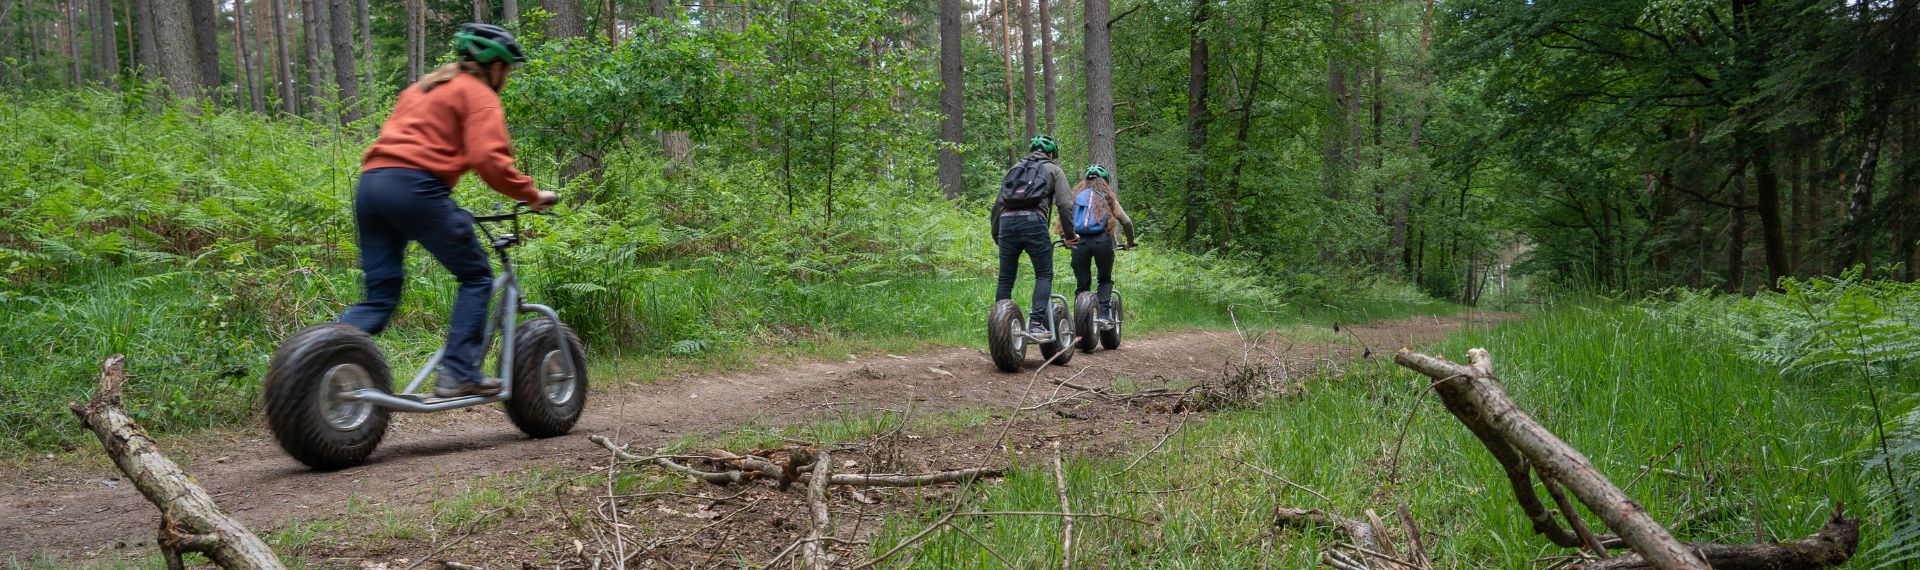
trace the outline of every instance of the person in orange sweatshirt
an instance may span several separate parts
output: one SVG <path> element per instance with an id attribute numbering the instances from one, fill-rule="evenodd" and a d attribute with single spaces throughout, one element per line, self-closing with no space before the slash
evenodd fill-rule
<path id="1" fill-rule="evenodd" d="M 527 203 L 535 211 L 554 203 L 555 194 L 535 189 L 532 180 L 516 169 L 498 90 L 504 85 L 512 65 L 525 61 L 524 53 L 506 29 L 486 24 L 465 24 L 455 35 L 455 47 L 462 60 L 427 74 L 400 94 L 392 113 L 364 158 L 354 206 L 365 286 L 365 300 L 347 309 L 337 320 L 376 335 L 387 327 L 403 293 L 405 249 L 410 242 L 419 242 L 459 282 L 434 395 L 441 397 L 497 394 L 501 388 L 500 380 L 484 377 L 479 368 L 483 356 L 492 274 L 489 259 L 475 236 L 473 217 L 451 199 L 452 189 L 466 172 L 474 171 L 496 192 Z"/>

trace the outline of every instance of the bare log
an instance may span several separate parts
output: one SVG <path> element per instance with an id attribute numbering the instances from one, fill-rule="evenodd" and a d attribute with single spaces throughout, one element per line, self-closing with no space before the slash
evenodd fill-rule
<path id="1" fill-rule="evenodd" d="M 1479 419 L 1505 443 L 1524 455 L 1526 462 L 1569 490 L 1624 539 L 1632 549 L 1658 568 L 1700 570 L 1709 568 L 1705 560 L 1677 540 L 1639 505 L 1601 474 L 1585 456 L 1547 430 L 1513 403 L 1493 375 L 1491 357 L 1483 348 L 1469 351 L 1470 366 L 1464 366 L 1402 348 L 1396 357 L 1396 363 L 1436 379 L 1436 391 L 1445 400 L 1455 400 L 1475 412 Z M 1495 445 L 1489 444 L 1489 450 L 1498 453 Z M 1457 407 L 1450 401 L 1449 410 Z M 1583 542 L 1575 535 L 1576 544 Z"/>
<path id="2" fill-rule="evenodd" d="M 1790 542 L 1740 545 L 1700 544 L 1692 547 L 1717 570 L 1813 570 L 1841 565 L 1851 558 L 1860 542 L 1859 519 L 1847 517 L 1837 509 L 1832 517 L 1820 531 L 1807 537 Z M 1656 568 L 1637 553 L 1579 566 L 1579 570 L 1631 570 Z"/>
<path id="3" fill-rule="evenodd" d="M 1302 509 L 1283 507 L 1276 507 L 1273 525 L 1285 528 L 1330 528 L 1342 534 L 1356 546 L 1367 550 L 1382 551 L 1381 542 L 1372 525 L 1367 522 L 1316 509 Z"/>
<path id="4" fill-rule="evenodd" d="M 1053 465 L 1056 482 L 1056 488 L 1061 510 L 1063 523 L 1062 538 L 1062 554 L 1061 569 L 1069 570 L 1073 567 L 1072 558 L 1073 533 L 1074 523 L 1062 465 L 1059 444 L 1056 440 L 1053 444 Z"/>
<path id="5" fill-rule="evenodd" d="M 819 570 L 831 569 L 833 560 L 823 543 L 823 538 L 831 535 L 831 522 L 826 495 L 828 484 L 832 479 L 830 454 L 829 450 L 821 449 L 817 453 L 812 469 L 812 476 L 807 489 L 807 501 L 812 522 L 812 527 L 802 549 L 807 566 Z"/>
<path id="6" fill-rule="evenodd" d="M 160 510 L 161 520 L 158 544 L 170 568 L 184 568 L 180 555 L 186 552 L 201 552 L 222 568 L 253 570 L 286 568 L 269 547 L 239 522 L 221 511 L 210 495 L 161 452 L 157 443 L 129 418 L 122 405 L 122 389 L 127 380 L 123 356 L 115 355 L 104 361 L 96 394 L 87 404 L 72 404 L 70 409 L 99 439 L 108 455 L 141 493 Z"/>

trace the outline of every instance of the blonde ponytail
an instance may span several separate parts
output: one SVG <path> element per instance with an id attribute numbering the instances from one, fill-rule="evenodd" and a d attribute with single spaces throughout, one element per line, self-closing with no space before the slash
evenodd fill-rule
<path id="1" fill-rule="evenodd" d="M 482 76 L 482 71 L 478 64 L 470 61 L 462 61 L 444 65 L 421 77 L 416 84 L 422 93 L 426 93 L 464 73 Z"/>

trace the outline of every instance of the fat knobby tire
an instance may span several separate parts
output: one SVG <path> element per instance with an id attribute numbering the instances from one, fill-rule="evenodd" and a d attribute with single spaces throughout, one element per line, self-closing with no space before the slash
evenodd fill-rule
<path id="1" fill-rule="evenodd" d="M 1097 309 L 1097 297 L 1093 292 L 1087 291 L 1076 294 L 1074 311 L 1076 331 L 1081 333 L 1076 339 L 1076 345 L 1081 351 L 1091 353 L 1098 347 L 1099 340 L 1090 332 L 1096 330 L 1095 318 Z"/>
<path id="2" fill-rule="evenodd" d="M 1122 336 L 1122 328 L 1126 319 L 1123 298 L 1116 293 L 1112 300 L 1113 310 L 1113 317 L 1117 322 L 1111 329 L 1099 331 L 1100 344 L 1107 350 L 1116 350 L 1121 346 Z"/>
<path id="3" fill-rule="evenodd" d="M 328 322 L 301 330 L 285 341 L 272 356 L 264 389 L 265 411 L 271 430 L 281 447 L 291 456 L 314 469 L 326 471 L 342 469 L 363 463 L 379 444 L 388 426 L 389 411 L 375 406 L 366 421 L 351 431 L 336 430 L 329 423 L 319 401 L 326 372 L 340 364 L 355 364 L 367 371 L 374 388 L 391 393 L 391 381 L 384 357 L 368 335 L 353 326 Z"/>
<path id="4" fill-rule="evenodd" d="M 542 438 L 564 435 L 572 429 L 584 410 L 588 385 L 586 357 L 582 343 L 570 329 L 550 318 L 540 317 L 518 325 L 515 341 L 512 396 L 504 403 L 508 416 L 519 429 L 531 437 Z M 541 372 L 544 357 L 550 352 L 561 349 L 563 339 L 572 359 L 575 385 L 572 397 L 564 403 L 557 404 L 547 399 L 544 388 L 545 379 Z"/>
<path id="5" fill-rule="evenodd" d="M 1025 347 L 1016 342 L 1015 334 L 1024 328 L 1025 317 L 1018 305 L 1011 300 L 999 300 L 992 306 L 987 324 L 989 352 L 997 368 L 1004 372 L 1019 372 L 1025 358 Z"/>
<path id="6" fill-rule="evenodd" d="M 1071 315 L 1067 307 L 1059 305 L 1053 305 L 1050 319 L 1054 340 L 1041 346 L 1042 356 L 1049 360 L 1052 365 L 1063 366 L 1069 363 L 1074 355 L 1074 337 L 1072 333 L 1073 323 Z"/>

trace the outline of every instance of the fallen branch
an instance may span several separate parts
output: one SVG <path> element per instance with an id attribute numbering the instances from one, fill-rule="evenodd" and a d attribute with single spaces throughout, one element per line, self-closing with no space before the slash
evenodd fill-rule
<path id="1" fill-rule="evenodd" d="M 1707 570 L 1707 563 L 1681 543 L 1651 517 L 1646 510 L 1598 472 L 1589 459 L 1536 422 L 1510 399 L 1493 375 L 1491 356 L 1483 348 L 1470 351 L 1470 367 L 1403 349 L 1396 356 L 1396 363 L 1438 380 L 1436 390 L 1449 409 L 1466 424 L 1498 458 L 1503 450 L 1521 455 L 1517 469 L 1512 458 L 1500 459 L 1511 479 L 1516 473 L 1524 474 L 1528 465 L 1538 468 L 1544 477 L 1564 485 L 1639 553 L 1662 569 Z M 1527 508 L 1537 531 L 1544 527 L 1534 507 Z M 1583 540 L 1576 534 L 1572 536 L 1574 546 L 1598 539 Z M 1538 502 L 1529 482 L 1525 493 L 1517 496 L 1531 496 Z M 1544 506 L 1534 505 L 1544 512 Z"/>
<path id="2" fill-rule="evenodd" d="M 1683 544 L 1595 468 L 1591 461 L 1519 409 L 1493 374 L 1491 357 L 1483 348 L 1469 351 L 1469 367 L 1402 348 L 1395 362 L 1437 380 L 1434 389 L 1445 405 L 1485 446 L 1505 470 L 1518 502 L 1534 524 L 1534 529 L 1562 548 L 1586 548 L 1603 558 L 1580 567 L 1589 570 L 1614 570 L 1623 568 L 1696 569 L 1753 569 L 1821 568 L 1841 564 L 1851 557 L 1858 542 L 1858 520 L 1845 518 L 1838 510 L 1820 534 L 1791 543 L 1742 545 Z M 1585 527 L 1573 504 L 1561 490 L 1562 486 L 1620 536 L 1596 536 Z M 1537 468 L 1542 484 L 1573 529 L 1562 528 L 1538 497 L 1530 472 Z M 1605 560 L 1607 549 L 1620 544 L 1630 547 L 1636 554 Z"/>
<path id="3" fill-rule="evenodd" d="M 1283 507 L 1276 507 L 1273 523 L 1276 527 L 1309 529 L 1322 528 L 1335 530 L 1357 546 L 1364 549 L 1376 551 L 1382 550 L 1380 540 L 1374 527 L 1367 522 L 1316 509 L 1302 509 Z"/>
<path id="4" fill-rule="evenodd" d="M 1859 519 L 1844 516 L 1839 508 L 1821 530 L 1810 536 L 1789 542 L 1739 545 L 1699 544 L 1692 547 L 1717 570 L 1813 570 L 1841 565 L 1852 557 L 1860 540 Z M 1657 568 L 1636 554 L 1595 562 L 1577 567 L 1581 570 L 1633 570 Z"/>
<path id="5" fill-rule="evenodd" d="M 737 469 L 718 472 L 703 471 L 676 462 L 666 456 L 641 456 L 633 454 L 603 436 L 593 435 L 589 440 L 613 451 L 619 460 L 657 465 L 670 471 L 722 486 L 745 483 L 762 478 L 779 479 L 787 469 L 761 458 L 746 456 L 705 457 L 712 460 L 725 462 Z M 982 477 L 1000 477 L 1004 473 L 1001 469 L 981 467 L 919 474 L 869 474 L 831 473 L 828 484 L 838 486 L 873 487 L 920 487 L 936 485 L 965 483 Z M 794 482 L 811 482 L 811 473 L 802 473 Z"/>
<path id="6" fill-rule="evenodd" d="M 122 389 L 127 380 L 124 356 L 114 355 L 104 362 L 95 395 L 86 405 L 74 404 L 69 408 L 97 437 L 118 468 L 161 513 L 160 535 L 157 543 L 170 569 L 185 568 L 181 555 L 186 552 L 201 552 L 222 568 L 252 570 L 285 568 L 268 546 L 239 522 L 220 510 L 212 497 L 160 451 L 156 442 L 131 420 L 122 406 Z"/>
<path id="7" fill-rule="evenodd" d="M 830 454 L 829 450 L 821 449 L 817 453 L 812 469 L 812 477 L 807 488 L 806 496 L 812 523 L 811 529 L 802 549 L 807 566 L 817 570 L 831 569 L 833 560 L 822 542 L 822 538 L 831 535 L 831 522 L 826 495 L 828 483 L 832 479 Z"/>

